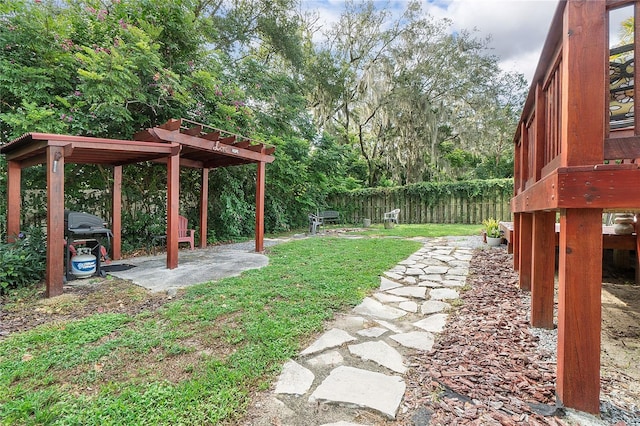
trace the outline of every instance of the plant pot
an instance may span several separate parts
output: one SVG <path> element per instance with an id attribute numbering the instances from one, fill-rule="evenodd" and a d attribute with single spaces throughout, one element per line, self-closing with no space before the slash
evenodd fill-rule
<path id="1" fill-rule="evenodd" d="M 390 221 L 386 220 L 388 221 L 384 221 L 384 228 L 386 229 L 390 229 L 394 227 L 394 222 Z"/>
<path id="2" fill-rule="evenodd" d="M 502 239 L 501 237 L 487 237 L 487 244 L 491 247 L 496 247 L 501 245 Z"/>
<path id="3" fill-rule="evenodd" d="M 366 229 L 366 227 L 370 227 L 371 225 L 371 219 L 363 219 L 363 225 Z"/>

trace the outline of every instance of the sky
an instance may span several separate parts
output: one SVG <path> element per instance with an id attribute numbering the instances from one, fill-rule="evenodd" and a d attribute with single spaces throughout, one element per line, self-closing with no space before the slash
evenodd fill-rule
<path id="1" fill-rule="evenodd" d="M 498 57 L 500 66 L 506 71 L 522 72 L 529 83 L 533 75 L 554 13 L 558 4 L 558 0 L 423 0 L 423 10 L 438 18 L 449 18 L 453 22 L 452 31 L 463 29 L 471 30 L 477 28 L 479 37 L 492 34 L 491 49 L 490 53 Z M 301 0 L 303 7 L 317 10 L 322 21 L 328 23 L 337 22 L 346 0 Z M 392 9 L 400 11 L 405 8 L 408 0 L 378 0 L 381 8 L 388 4 Z"/>

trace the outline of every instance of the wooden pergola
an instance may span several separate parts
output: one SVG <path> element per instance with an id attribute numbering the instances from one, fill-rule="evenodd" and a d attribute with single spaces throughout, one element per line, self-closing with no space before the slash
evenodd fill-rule
<path id="1" fill-rule="evenodd" d="M 47 196 L 47 242 L 46 297 L 52 297 L 62 294 L 64 273 L 64 163 L 109 165 L 113 167 L 112 216 L 112 258 L 121 259 L 121 193 L 123 165 L 149 161 L 165 162 L 167 167 L 167 269 L 175 269 L 178 264 L 179 171 L 181 166 L 198 168 L 202 169 L 202 184 L 200 198 L 200 246 L 204 248 L 206 244 L 209 169 L 251 163 L 257 163 L 255 248 L 257 252 L 263 252 L 264 236 L 264 208 L 265 164 L 274 161 L 274 147 L 188 120 L 180 119 L 137 133 L 133 141 L 42 133 L 28 133 L 0 147 L 0 154 L 6 155 L 8 166 L 8 189 L 7 231 L 10 238 L 20 233 L 21 203 L 21 169 L 40 164 L 46 164 Z"/>
<path id="2" fill-rule="evenodd" d="M 556 214 L 559 218 L 558 306 L 557 397 L 565 406 L 593 413 L 599 413 L 600 373 L 601 302 L 603 231 L 603 211 L 640 212 L 640 114 L 634 113 L 637 89 L 633 84 L 640 76 L 639 69 L 616 62 L 622 48 L 610 49 L 609 41 L 610 11 L 629 6 L 636 18 L 632 51 L 640 40 L 639 28 L 640 0 L 608 0 L 604 1 L 560 0 L 550 28 L 515 137 L 514 195 L 511 204 L 514 215 L 514 266 L 519 272 L 520 288 L 531 291 L 531 325 L 551 329 L 554 325 L 554 283 Z M 631 107 L 622 122 L 618 121 L 616 103 L 623 93 L 625 102 Z M 628 74 L 620 87 L 616 71 L 621 69 Z M 636 227 L 636 253 L 640 252 L 640 239 Z"/>

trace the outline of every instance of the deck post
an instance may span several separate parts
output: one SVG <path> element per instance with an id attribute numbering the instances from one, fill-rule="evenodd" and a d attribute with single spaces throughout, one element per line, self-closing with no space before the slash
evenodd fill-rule
<path id="1" fill-rule="evenodd" d="M 121 218 L 122 214 L 122 189 L 123 165 L 116 165 L 113 170 L 112 206 L 112 231 L 113 235 L 112 244 L 112 258 L 115 260 L 121 260 L 121 244 L 122 222 Z"/>
<path id="2" fill-rule="evenodd" d="M 531 290 L 532 253 L 533 246 L 532 235 L 533 213 L 520 213 L 520 231 L 518 239 L 519 241 L 519 285 L 521 290 Z"/>
<path id="3" fill-rule="evenodd" d="M 256 215 L 255 238 L 255 251 L 259 253 L 264 252 L 264 203 L 265 181 L 265 162 L 257 162 L 256 191 Z"/>
<path id="4" fill-rule="evenodd" d="M 535 327 L 553 329 L 554 300 L 555 258 L 555 212 L 543 211 L 533 213 L 533 240 L 531 286 L 531 325 Z"/>
<path id="5" fill-rule="evenodd" d="M 178 242 L 179 190 L 179 153 L 169 157 L 167 164 L 167 240 L 166 244 L 167 250 L 167 269 L 175 269 L 178 265 Z"/>
<path id="6" fill-rule="evenodd" d="M 64 257 L 64 153 L 64 148 L 57 146 L 49 146 L 46 150 L 47 202 L 48 206 L 47 213 L 47 256 L 45 280 L 46 284 L 46 297 L 54 297 L 63 294 Z"/>
<path id="7" fill-rule="evenodd" d="M 200 237 L 199 235 L 200 243 L 200 248 L 206 248 L 207 244 L 208 213 L 208 196 L 209 174 L 209 168 L 203 168 L 201 172 L 201 183 L 200 206 Z"/>
<path id="8" fill-rule="evenodd" d="M 602 209 L 563 209 L 560 216 L 559 261 L 557 393 L 561 402 L 566 406 L 591 413 L 599 413 L 601 308 L 601 288 L 602 266 L 601 260 L 602 246 Z"/>
<path id="9" fill-rule="evenodd" d="M 20 231 L 21 205 L 21 167 L 19 163 L 15 161 L 8 161 L 8 173 L 7 194 L 8 198 L 7 211 L 7 230 L 8 242 L 13 242 Z"/>

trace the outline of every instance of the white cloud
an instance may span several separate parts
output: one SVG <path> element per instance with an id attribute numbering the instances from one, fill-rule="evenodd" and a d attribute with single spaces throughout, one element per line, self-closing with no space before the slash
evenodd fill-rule
<path id="1" fill-rule="evenodd" d="M 434 16 L 441 17 L 446 17 L 452 20 L 452 30 L 466 29 L 470 30 L 477 29 L 477 36 L 484 36 L 491 35 L 492 40 L 490 44 L 491 53 L 499 58 L 501 64 L 505 70 L 521 72 L 530 81 L 532 77 L 554 13 L 558 4 L 557 0 L 449 0 L 451 1 L 425 4 L 425 10 Z"/>

